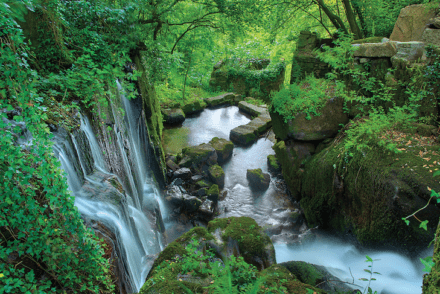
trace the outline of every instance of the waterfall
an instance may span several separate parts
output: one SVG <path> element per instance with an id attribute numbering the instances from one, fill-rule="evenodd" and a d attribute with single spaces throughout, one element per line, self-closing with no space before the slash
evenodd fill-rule
<path id="1" fill-rule="evenodd" d="M 55 141 L 54 152 L 59 160 L 66 174 L 70 191 L 75 197 L 75 203 L 84 219 L 102 223 L 114 233 L 119 260 L 120 271 L 124 272 L 123 283 L 128 292 L 138 292 L 143 284 L 152 265 L 149 256 L 160 252 L 163 247 L 161 233 L 157 230 L 156 225 L 163 227 L 162 212 L 165 208 L 151 173 L 148 169 L 148 135 L 141 108 L 133 102 L 125 98 L 121 85 L 117 82 L 119 94 L 118 98 L 124 112 L 116 111 L 115 105 L 111 105 L 114 122 L 110 136 L 114 136 L 116 143 L 104 134 L 98 139 L 87 116 L 80 115 L 81 127 L 70 135 L 62 129 L 54 134 Z M 111 144 L 111 150 L 105 150 Z M 113 153 L 107 156 L 103 153 Z M 116 160 L 119 166 L 115 168 Z"/>

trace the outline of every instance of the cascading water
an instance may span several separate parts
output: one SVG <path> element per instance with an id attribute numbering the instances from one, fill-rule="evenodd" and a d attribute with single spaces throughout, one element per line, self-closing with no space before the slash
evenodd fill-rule
<path id="1" fill-rule="evenodd" d="M 246 177 L 246 169 L 260 168 L 267 173 L 267 162 L 266 155 L 275 153 L 271 148 L 273 143 L 261 137 L 254 145 L 244 148 L 235 146 L 231 160 L 223 166 L 225 173 L 225 188 L 228 192 L 226 198 L 219 202 L 220 217 L 239 216 L 248 216 L 254 218 L 259 225 L 268 228 L 267 233 L 271 234 L 275 249 L 277 262 L 294 261 L 304 261 L 325 266 L 333 275 L 339 277 L 342 281 L 352 282 L 351 270 L 355 279 L 354 283 L 360 285 L 359 289 L 364 289 L 367 283 L 357 280 L 361 278 L 369 278 L 368 274 L 362 270 L 369 268 L 364 255 L 368 255 L 374 259 L 382 259 L 374 262 L 374 270 L 382 275 L 372 276 L 378 280 L 371 282 L 372 289 L 377 290 L 379 294 L 412 294 L 421 293 L 423 267 L 417 257 L 423 258 L 432 254 L 432 249 L 428 249 L 415 258 L 411 259 L 399 253 L 382 251 L 362 250 L 346 242 L 325 236 L 317 231 L 306 230 L 305 224 L 293 223 L 290 218 L 292 213 L 291 203 L 284 198 L 276 188 L 274 179 L 270 184 L 269 188 L 263 193 L 258 193 L 250 190 Z M 246 124 L 249 120 L 238 112 L 237 106 L 211 110 L 204 110 L 199 116 L 186 119 L 183 126 L 189 129 L 189 145 L 192 146 L 209 142 L 214 136 L 229 139 L 229 130 L 241 124 Z M 303 240 L 303 245 L 290 246 L 286 243 L 299 240 Z M 308 236 L 307 240 L 301 238 L 301 234 Z"/>
<path id="2" fill-rule="evenodd" d="M 137 109 L 132 101 L 128 101 L 122 93 L 122 87 L 118 82 L 119 98 L 125 114 L 123 117 L 112 108 L 115 121 L 112 129 L 117 142 L 112 142 L 117 146 L 113 151 L 118 153 L 118 161 L 123 163 L 116 169 L 118 173 L 114 174 L 109 171 L 109 160 L 103 156 L 103 144 L 98 142 L 87 116 L 81 116 L 81 127 L 76 133 L 69 136 L 66 131 L 61 130 L 55 134 L 55 142 L 54 151 L 67 175 L 69 188 L 75 197 L 75 203 L 83 217 L 99 222 L 112 230 L 116 237 L 116 245 L 120 256 L 119 260 L 121 269 L 125 273 L 123 282 L 128 292 L 137 292 L 141 288 L 151 267 L 149 256 L 158 252 L 162 249 L 162 237 L 155 224 L 162 222 L 161 210 L 165 210 L 151 173 L 148 170 L 147 162 L 148 156 L 147 152 L 148 138 L 140 109 Z M 123 190 L 117 189 L 122 186 Z"/>

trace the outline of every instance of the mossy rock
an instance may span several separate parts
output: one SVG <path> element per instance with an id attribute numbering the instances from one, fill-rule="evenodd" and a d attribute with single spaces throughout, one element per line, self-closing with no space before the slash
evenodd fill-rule
<path id="1" fill-rule="evenodd" d="M 371 150 L 364 153 L 356 151 L 352 159 L 340 151 L 345 139 L 338 139 L 330 147 L 314 156 L 306 163 L 305 170 L 301 185 L 301 205 L 310 228 L 318 225 L 323 228 L 334 229 L 343 232 L 352 232 L 361 243 L 369 245 L 392 245 L 409 250 L 428 244 L 435 229 L 432 224 L 437 224 L 440 214 L 439 209 L 431 205 L 417 213 L 417 218 L 428 221 L 428 232 L 420 229 L 417 221 L 411 221 L 408 227 L 401 219 L 425 206 L 430 197 L 429 187 L 436 191 L 440 191 L 440 185 L 437 179 L 431 177 L 435 166 L 433 162 L 439 162 L 438 145 L 429 146 L 411 147 L 402 143 L 403 153 L 395 154 L 370 143 Z"/>
<path id="2" fill-rule="evenodd" d="M 228 159 L 231 157 L 233 151 L 234 145 L 232 142 L 222 138 L 214 137 L 209 143 L 216 151 L 218 157 L 217 160 L 219 163 L 223 163 Z"/>
<path id="3" fill-rule="evenodd" d="M 210 178 L 214 184 L 218 185 L 219 188 L 222 189 L 224 188 L 225 180 L 225 174 L 222 168 L 218 165 L 213 165 L 209 167 L 208 172 Z"/>
<path id="4" fill-rule="evenodd" d="M 233 104 L 234 102 L 235 94 L 233 93 L 228 93 L 217 96 L 208 98 L 207 98 L 203 101 L 210 107 L 217 107 L 226 104 Z"/>
<path id="5" fill-rule="evenodd" d="M 356 44 L 373 43 L 381 43 L 382 41 L 385 37 L 369 37 L 367 38 L 355 40 L 352 41 L 351 44 Z"/>
<path id="6" fill-rule="evenodd" d="M 208 105 L 202 100 L 199 100 L 186 104 L 181 108 L 185 115 L 185 116 L 195 114 L 200 112 L 204 110 L 204 108 Z"/>
<path id="7" fill-rule="evenodd" d="M 269 187 L 270 181 L 270 175 L 262 172 L 261 168 L 256 168 L 258 169 L 248 169 L 247 172 L 246 176 L 249 182 L 250 187 L 257 190 L 261 191 L 265 191 Z"/>
<path id="8" fill-rule="evenodd" d="M 213 185 L 210 181 L 203 179 L 201 180 L 196 182 L 195 185 L 196 188 L 208 188 L 212 186 Z"/>
<path id="9" fill-rule="evenodd" d="M 321 293 L 325 294 L 325 291 L 308 284 L 304 283 L 297 279 L 297 277 L 282 266 L 277 264 L 270 267 L 260 272 L 258 276 L 264 279 L 267 287 L 272 287 L 279 288 L 281 285 L 287 289 L 287 293 L 298 294 Z"/>
<path id="10" fill-rule="evenodd" d="M 182 157 L 183 157 L 179 163 L 180 166 L 185 167 L 194 168 L 196 169 L 205 164 L 210 165 L 217 163 L 217 155 L 215 149 L 209 144 L 202 143 L 204 144 L 192 147 L 187 147 L 182 150 Z"/>
<path id="11" fill-rule="evenodd" d="M 185 113 L 179 108 L 176 108 L 172 109 L 162 109 L 162 113 L 163 117 L 165 123 L 170 124 L 181 124 L 185 119 Z"/>
<path id="12" fill-rule="evenodd" d="M 219 192 L 220 194 L 218 185 L 215 184 L 211 186 L 207 192 L 207 199 L 208 199 L 216 203 L 217 202 L 218 202 L 219 194 Z"/>
<path id="13" fill-rule="evenodd" d="M 268 267 L 276 263 L 275 252 L 273 245 L 269 237 L 264 232 L 263 228 L 258 225 L 254 219 L 247 217 L 231 217 L 227 218 L 217 219 L 208 222 L 208 232 L 219 235 L 216 233 L 217 229 L 224 243 L 222 246 L 222 250 L 235 255 L 241 255 L 247 263 L 255 265 L 260 270 Z M 238 243 L 238 249 L 236 245 L 234 245 Z"/>
<path id="14" fill-rule="evenodd" d="M 423 293 L 438 294 L 440 293 L 440 225 L 438 225 L 437 228 L 434 245 L 434 250 L 433 259 L 434 265 L 432 268 L 430 273 L 424 276 L 423 283 Z"/>
<path id="15" fill-rule="evenodd" d="M 230 135 L 230 140 L 236 144 L 238 145 L 245 146 L 251 145 L 252 143 L 256 141 L 257 137 L 256 133 L 257 127 L 254 126 L 242 125 L 231 130 Z"/>
<path id="16" fill-rule="evenodd" d="M 274 173 L 279 173 L 281 170 L 281 168 L 280 164 L 277 159 L 276 156 L 271 154 L 267 156 L 267 162 L 269 170 Z"/>

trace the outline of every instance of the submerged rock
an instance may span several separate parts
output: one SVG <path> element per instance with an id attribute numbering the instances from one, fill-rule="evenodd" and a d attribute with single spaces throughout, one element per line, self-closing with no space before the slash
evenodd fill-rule
<path id="1" fill-rule="evenodd" d="M 269 186 L 270 182 L 270 175 L 262 172 L 261 168 L 257 168 L 259 169 L 248 169 L 247 172 L 246 176 L 249 182 L 249 184 L 251 188 L 264 191 L 265 189 L 266 191 Z"/>

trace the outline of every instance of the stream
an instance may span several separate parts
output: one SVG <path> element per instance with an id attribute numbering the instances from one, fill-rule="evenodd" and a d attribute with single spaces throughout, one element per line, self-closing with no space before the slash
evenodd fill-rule
<path id="1" fill-rule="evenodd" d="M 274 154 L 272 147 L 274 143 L 266 138 L 260 138 L 257 142 L 248 147 L 235 147 L 231 159 L 222 166 L 225 172 L 225 188 L 228 192 L 224 200 L 219 202 L 220 218 L 232 216 L 248 216 L 254 218 L 260 226 L 264 227 L 274 243 L 278 263 L 289 261 L 303 261 L 319 265 L 325 266 L 329 272 L 343 281 L 357 284 L 357 289 L 364 290 L 368 283 L 358 279 L 363 278 L 370 278 L 368 273 L 363 269 L 370 269 L 365 261 L 367 255 L 374 259 L 373 271 L 381 273 L 372 277 L 378 279 L 371 282 L 370 287 L 379 294 L 414 294 L 422 292 L 423 266 L 419 259 L 433 254 L 433 248 L 427 249 L 415 256 L 408 257 L 401 253 L 360 248 L 354 244 L 328 235 L 318 230 L 309 230 L 304 222 L 292 223 L 291 214 L 300 205 L 291 201 L 284 191 L 283 186 L 279 187 L 277 179 L 272 177 L 269 188 L 264 192 L 253 191 L 249 188 L 246 173 L 247 169 L 261 168 L 263 172 L 267 172 L 267 155 Z M 251 120 L 240 113 L 238 107 L 233 106 L 217 109 L 206 109 L 200 115 L 186 119 L 182 127 L 189 128 L 188 145 L 193 146 L 208 142 L 215 136 L 229 140 L 229 134 L 230 130 L 241 124 L 245 124 Z"/>

